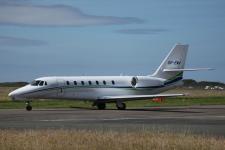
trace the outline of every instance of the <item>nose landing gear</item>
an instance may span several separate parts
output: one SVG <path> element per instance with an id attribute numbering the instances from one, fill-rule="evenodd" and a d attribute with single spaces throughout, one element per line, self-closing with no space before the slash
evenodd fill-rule
<path id="1" fill-rule="evenodd" d="M 28 102 L 27 100 L 26 105 L 26 109 L 27 111 L 31 111 L 32 109 L 32 107 L 29 100 Z"/>

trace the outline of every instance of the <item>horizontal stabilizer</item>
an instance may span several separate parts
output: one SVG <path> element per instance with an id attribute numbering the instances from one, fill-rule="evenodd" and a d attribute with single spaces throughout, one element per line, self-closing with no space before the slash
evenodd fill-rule
<path id="1" fill-rule="evenodd" d="M 172 72 L 185 71 L 194 71 L 207 70 L 215 70 L 211 68 L 194 68 L 192 69 L 163 69 L 163 72 Z"/>
<path id="2" fill-rule="evenodd" d="M 157 94 L 155 95 L 132 95 L 116 96 L 105 96 L 99 99 L 100 100 L 138 100 L 151 98 L 164 97 L 172 97 L 181 96 L 185 96 L 185 94 Z"/>

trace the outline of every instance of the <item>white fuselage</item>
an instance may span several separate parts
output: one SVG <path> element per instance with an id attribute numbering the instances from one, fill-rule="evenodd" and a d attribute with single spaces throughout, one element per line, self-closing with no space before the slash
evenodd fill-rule
<path id="1" fill-rule="evenodd" d="M 169 84 L 165 84 L 165 79 L 148 76 L 99 76 L 72 76 L 70 77 L 45 77 L 36 79 L 33 83 L 27 85 L 14 91 L 9 94 L 10 97 L 15 100 L 36 99 L 60 99 L 83 100 L 88 100 L 93 101 L 98 100 L 105 96 L 112 96 L 135 95 L 145 95 L 156 94 L 162 92 L 171 88 L 179 84 L 180 80 Z"/>

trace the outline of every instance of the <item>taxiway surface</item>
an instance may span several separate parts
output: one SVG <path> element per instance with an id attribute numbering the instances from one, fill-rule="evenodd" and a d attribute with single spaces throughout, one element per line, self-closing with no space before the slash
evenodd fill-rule
<path id="1" fill-rule="evenodd" d="M 213 105 L 211 106 L 194 106 L 172 107 L 154 107 L 139 109 L 130 109 L 122 111 L 120 110 L 106 110 L 84 109 L 35 109 L 29 112 L 25 110 L 17 109 L 4 109 L 0 110 L 0 129 L 62 129 L 101 129 L 106 130 L 110 129 L 115 130 L 127 130 L 125 131 L 134 130 L 150 129 L 157 130 L 168 130 L 176 132 L 193 132 L 195 133 L 225 136 L 225 105 Z"/>

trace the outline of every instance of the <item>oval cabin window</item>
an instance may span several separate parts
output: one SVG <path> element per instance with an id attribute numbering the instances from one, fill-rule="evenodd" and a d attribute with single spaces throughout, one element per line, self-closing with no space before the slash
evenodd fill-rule
<path id="1" fill-rule="evenodd" d="M 131 85 L 134 86 L 136 86 L 137 82 L 137 77 L 133 77 L 131 81 Z"/>

